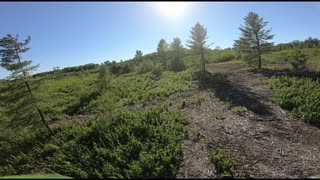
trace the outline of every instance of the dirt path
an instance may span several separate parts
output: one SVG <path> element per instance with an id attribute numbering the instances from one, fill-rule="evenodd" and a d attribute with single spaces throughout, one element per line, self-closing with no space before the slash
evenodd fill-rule
<path id="1" fill-rule="evenodd" d="M 261 74 L 236 70 L 242 68 L 238 65 L 220 65 L 207 68 L 211 71 L 224 73 L 226 77 L 211 83 L 215 83 L 211 87 L 197 92 L 188 99 L 190 103 L 195 96 L 203 96 L 204 100 L 200 106 L 191 104 L 183 109 L 188 118 L 189 136 L 183 141 L 183 159 L 180 171 L 176 178 L 214 178 L 220 177 L 210 159 L 209 147 L 219 147 L 224 149 L 231 154 L 235 167 L 233 175 L 236 178 L 245 178 L 249 177 L 260 178 L 303 178 L 320 173 L 320 129 L 309 125 L 294 117 L 288 112 L 270 101 L 273 92 L 266 85 L 266 78 Z M 234 111 L 237 106 L 245 107 L 245 111 Z"/>

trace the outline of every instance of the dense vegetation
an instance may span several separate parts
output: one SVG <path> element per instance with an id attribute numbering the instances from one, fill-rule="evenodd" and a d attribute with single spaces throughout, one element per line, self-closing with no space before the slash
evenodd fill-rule
<path id="1" fill-rule="evenodd" d="M 311 124 L 319 125 L 320 113 L 320 83 L 318 79 L 296 76 L 309 65 L 307 69 L 320 72 L 320 59 L 319 41 L 315 38 L 276 45 L 266 42 L 259 42 L 253 45 L 262 48 L 258 51 L 244 48 L 250 34 L 240 43 L 241 47 L 222 49 L 218 47 L 211 49 L 206 45 L 207 31 L 203 26 L 198 23 L 191 30 L 191 40 L 187 41 L 190 49 L 184 48 L 179 38 L 174 38 L 172 42 L 168 43 L 163 39 L 159 40 L 157 52 L 143 55 L 142 51 L 137 50 L 134 58 L 127 61 L 116 62 L 107 61 L 101 64 L 88 64 L 80 66 L 62 68 L 55 67 L 53 71 L 36 74 L 27 78 L 36 101 L 32 103 L 24 84 L 26 80 L 19 78 L 0 81 L 0 175 L 8 175 L 44 172 L 53 173 L 55 172 L 77 178 L 173 178 L 177 173 L 181 159 L 181 142 L 186 129 L 185 118 L 182 112 L 169 102 L 168 96 L 197 88 L 198 81 L 206 78 L 197 78 L 206 73 L 206 65 L 213 63 L 234 64 L 246 65 L 251 60 L 259 60 L 259 67 L 274 71 L 279 70 L 276 66 L 264 66 L 263 62 L 274 63 L 283 63 L 292 66 L 292 76 L 273 77 L 269 81 L 269 85 L 275 93 L 275 101 L 285 108 L 290 110 L 296 115 Z M 216 164 L 222 176 L 232 176 L 233 170 L 233 165 L 229 156 L 223 149 L 212 151 L 212 159 Z M 35 102 L 40 108 L 55 135 L 51 135 L 42 125 L 37 111 L 34 107 Z M 265 39 L 271 40 L 269 32 L 261 31 L 258 35 Z M 196 96 L 195 103 L 200 107 L 204 97 Z M 245 107 L 240 106 L 233 109 L 234 113 L 244 111 Z M 79 116 L 87 116 L 84 120 L 80 120 Z M 187 105 L 184 100 L 182 106 Z"/>
<path id="2" fill-rule="evenodd" d="M 42 129 L 35 131 L 28 129 L 21 129 L 15 133 L 9 131 L 1 134 L 0 149 L 1 160 L 0 175 L 21 174 L 29 173 L 40 170 L 43 171 L 49 169 L 56 172 L 73 177 L 80 178 L 109 178 L 114 177 L 118 178 L 127 177 L 174 177 L 177 171 L 178 164 L 180 161 L 181 148 L 180 143 L 184 129 L 184 117 L 178 112 L 174 110 L 170 110 L 165 106 L 158 106 L 160 107 L 149 108 L 142 111 L 133 112 L 121 110 L 114 111 L 111 116 L 98 116 L 91 119 L 86 123 L 64 124 L 55 126 L 54 130 L 57 135 L 50 138 L 48 133 Z"/>
<path id="3" fill-rule="evenodd" d="M 291 111 L 299 117 L 309 123 L 313 124 L 320 125 L 320 83 L 319 79 L 313 81 L 311 78 L 305 77 L 302 78 L 285 76 L 275 77 L 269 80 L 269 84 L 272 89 L 275 93 L 275 101 L 283 107 Z"/>

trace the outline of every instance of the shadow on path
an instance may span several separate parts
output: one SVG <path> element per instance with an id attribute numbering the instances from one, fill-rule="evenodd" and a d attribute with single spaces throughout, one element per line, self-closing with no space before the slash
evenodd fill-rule
<path id="1" fill-rule="evenodd" d="M 260 102 L 265 98 L 253 92 L 248 88 L 241 86 L 235 85 L 228 80 L 226 76 L 220 73 L 215 73 L 213 74 L 208 72 L 198 74 L 199 82 L 199 89 L 212 89 L 216 97 L 223 101 L 230 102 L 232 107 L 243 106 L 255 113 L 262 116 L 269 116 L 273 114 L 270 108 L 266 105 Z"/>

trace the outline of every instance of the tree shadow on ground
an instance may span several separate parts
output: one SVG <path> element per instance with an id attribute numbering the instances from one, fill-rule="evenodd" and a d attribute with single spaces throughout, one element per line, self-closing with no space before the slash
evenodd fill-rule
<path id="1" fill-rule="evenodd" d="M 252 92 L 249 88 L 238 86 L 233 84 L 228 80 L 226 75 L 219 73 L 215 73 L 213 74 L 209 72 L 201 73 L 196 74 L 199 80 L 199 89 L 208 89 L 213 90 L 216 97 L 223 101 L 230 102 L 231 104 L 231 108 L 238 106 L 243 106 L 255 113 L 262 116 L 269 116 L 273 115 L 273 114 L 270 108 L 261 102 L 264 98 L 256 93 Z"/>
<path id="2" fill-rule="evenodd" d="M 94 91 L 86 95 L 82 96 L 79 98 L 79 102 L 72 105 L 68 107 L 67 108 L 64 112 L 65 113 L 71 116 L 76 115 L 76 114 L 79 115 L 81 114 L 81 108 L 85 107 L 87 105 L 93 100 L 97 99 L 101 94 L 97 91 Z"/>
<path id="3" fill-rule="evenodd" d="M 274 70 L 264 68 L 260 69 L 253 69 L 248 71 L 257 74 L 261 74 L 266 77 L 270 77 L 269 78 L 273 76 L 277 77 L 285 75 L 291 77 L 300 77 L 298 78 L 306 77 L 310 78 L 313 80 L 320 79 L 320 72 L 313 71 L 307 70 L 295 72 L 291 70 L 286 68 L 287 69 L 280 69 Z"/>

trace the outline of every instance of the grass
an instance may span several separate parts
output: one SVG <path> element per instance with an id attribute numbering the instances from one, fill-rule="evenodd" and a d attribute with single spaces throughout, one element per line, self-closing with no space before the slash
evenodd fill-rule
<path id="1" fill-rule="evenodd" d="M 215 115 L 214 116 L 218 119 L 225 119 L 225 114 L 222 112 L 217 112 L 213 114 Z"/>
<path id="2" fill-rule="evenodd" d="M 197 105 L 197 106 L 201 106 L 201 105 L 204 100 L 204 96 L 200 95 L 196 96 L 193 100 L 193 103 Z"/>
<path id="3" fill-rule="evenodd" d="M 38 172 L 53 171 L 74 178 L 136 178 L 140 177 L 151 178 L 159 177 L 168 178 L 174 178 L 177 172 L 181 158 L 181 143 L 183 134 L 185 130 L 185 117 L 177 110 L 169 110 L 167 106 L 156 106 L 133 112 L 124 110 L 118 110 L 113 112 L 110 116 L 102 115 L 94 117 L 86 123 L 61 124 L 54 127 L 57 136 L 49 138 L 48 133 L 46 129 L 32 130 L 25 130 L 18 133 L 6 132 L 1 132 L 0 137 L 0 154 L 2 158 L 0 160 L 0 175 L 27 174 L 34 171 Z M 10 152 L 10 156 L 6 155 Z"/>
<path id="4" fill-rule="evenodd" d="M 138 178 L 142 177 L 153 178 L 173 178 L 177 172 L 181 158 L 181 139 L 185 128 L 184 117 L 180 111 L 166 105 L 171 103 L 161 103 L 163 99 L 173 94 L 196 88 L 192 81 L 194 77 L 194 69 L 190 68 L 184 71 L 176 72 L 165 71 L 158 77 L 150 72 L 139 74 L 135 72 L 118 75 L 110 75 L 110 81 L 105 92 L 100 94 L 97 83 L 98 79 L 98 71 L 92 71 L 82 76 L 71 73 L 61 74 L 48 74 L 32 82 L 37 97 L 40 101 L 39 105 L 43 110 L 47 119 L 64 119 L 79 114 L 89 114 L 93 116 L 84 123 L 66 123 L 56 124 L 53 128 L 58 137 L 50 137 L 45 129 L 38 125 L 28 121 L 28 117 L 37 120 L 38 116 L 31 106 L 29 110 L 25 109 L 22 111 L 29 128 L 23 128 L 19 126 L 13 127 L 18 134 L 9 129 L 0 132 L 0 161 L 0 175 L 5 176 L 19 174 L 41 174 L 53 171 L 75 178 Z M 14 106 L 20 106 L 22 102 L 4 98 L 7 101 L 0 101 L 0 113 L 10 121 L 16 118 L 6 110 Z M 157 99 L 162 105 L 134 111 L 125 110 L 126 105 L 146 102 Z M 7 85 L 1 84 L 0 95 L 7 97 L 15 91 L 6 91 Z M 1 125 L 5 124 L 2 118 Z"/>
<path id="5" fill-rule="evenodd" d="M 237 106 L 233 108 L 232 111 L 236 113 L 242 113 L 248 110 L 247 109 L 247 108 L 243 106 Z"/>
<path id="6" fill-rule="evenodd" d="M 65 176 L 58 174 L 34 174 L 30 175 L 20 175 L 10 176 L 6 176 L 0 177 L 0 179 L 72 179 L 71 177 Z"/>
<path id="7" fill-rule="evenodd" d="M 247 63 L 245 61 L 241 60 L 230 60 L 232 61 L 220 62 L 214 64 L 217 65 L 222 65 L 235 64 L 244 65 Z"/>

